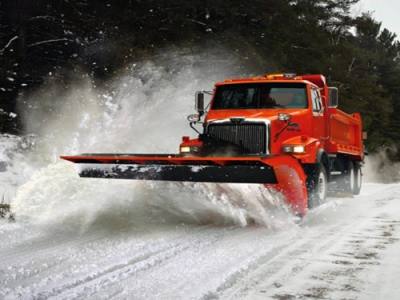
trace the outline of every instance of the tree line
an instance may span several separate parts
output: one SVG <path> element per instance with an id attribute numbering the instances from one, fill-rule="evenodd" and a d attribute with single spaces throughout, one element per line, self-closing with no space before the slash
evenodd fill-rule
<path id="1" fill-rule="evenodd" d="M 372 152 L 382 148 L 395 149 L 400 145 L 400 45 L 395 34 L 381 25 L 371 14 L 366 13 L 360 16 L 353 16 L 351 10 L 358 0 L 258 0 L 247 2 L 236 0 L 229 1 L 215 0 L 115 0 L 111 1 L 79 0 L 7 0 L 0 3 L 0 132 L 23 134 L 23 129 L 15 113 L 17 95 L 39 88 L 49 74 L 57 74 L 57 80 L 66 86 L 70 84 L 69 73 L 61 70 L 85 69 L 96 81 L 102 82 L 110 78 L 122 67 L 131 61 L 137 61 L 167 46 L 192 47 L 204 45 L 209 41 L 236 51 L 239 58 L 268 72 L 285 71 L 300 73 L 321 73 L 326 75 L 330 83 L 340 88 L 341 108 L 348 112 L 361 112 L 364 119 L 364 127 L 368 134 L 367 147 Z M 399 151 L 390 151 L 392 159 L 400 159 Z"/>

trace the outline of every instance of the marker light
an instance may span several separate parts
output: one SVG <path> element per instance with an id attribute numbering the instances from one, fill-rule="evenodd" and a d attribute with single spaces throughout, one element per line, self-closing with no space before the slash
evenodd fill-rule
<path id="1" fill-rule="evenodd" d="M 278 120 L 281 121 L 287 122 L 288 121 L 291 119 L 291 115 L 284 113 L 278 113 Z"/>

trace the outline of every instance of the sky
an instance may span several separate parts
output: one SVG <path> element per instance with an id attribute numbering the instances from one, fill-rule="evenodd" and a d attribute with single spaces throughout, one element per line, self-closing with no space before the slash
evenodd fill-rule
<path id="1" fill-rule="evenodd" d="M 382 29 L 386 28 L 393 32 L 397 34 L 398 39 L 400 39 L 400 19 L 399 15 L 400 11 L 400 0 L 360 0 L 359 5 L 358 3 L 354 10 L 355 14 L 360 14 L 365 11 L 373 12 L 373 16 L 374 16 L 376 20 L 382 22 Z"/>

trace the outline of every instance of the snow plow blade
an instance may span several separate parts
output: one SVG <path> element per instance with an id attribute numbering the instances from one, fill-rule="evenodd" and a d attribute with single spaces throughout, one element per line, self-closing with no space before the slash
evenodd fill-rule
<path id="1" fill-rule="evenodd" d="M 296 159 L 290 156 L 255 156 L 223 157 L 199 157 L 191 156 L 187 157 L 174 154 L 167 154 L 163 155 L 155 154 L 82 154 L 75 156 L 61 156 L 62 159 L 79 164 L 79 176 L 83 177 L 165 181 L 200 182 L 233 183 L 263 184 L 280 192 L 284 195 L 287 201 L 298 214 L 305 214 L 307 205 L 307 193 L 305 185 L 305 175 L 303 169 Z"/>
<path id="2" fill-rule="evenodd" d="M 81 166 L 79 173 L 80 177 L 103 178 L 128 179 L 144 180 L 167 181 L 211 182 L 248 183 L 277 183 L 275 175 L 271 167 L 261 162 L 260 158 L 242 158 L 184 157 L 173 155 L 127 155 L 121 154 L 117 155 L 97 154 L 93 155 L 89 154 L 84 154 L 77 156 L 62 156 L 61 158 L 80 164 Z"/>

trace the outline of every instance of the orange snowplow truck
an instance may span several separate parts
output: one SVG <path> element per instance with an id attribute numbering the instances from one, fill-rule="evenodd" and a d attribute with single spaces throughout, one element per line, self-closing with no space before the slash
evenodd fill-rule
<path id="1" fill-rule="evenodd" d="M 328 184 L 332 182 L 339 184 L 346 193 L 359 194 L 361 187 L 361 168 L 364 156 L 362 125 L 360 114 L 356 113 L 350 115 L 338 109 L 338 89 L 328 86 L 323 75 L 272 74 L 258 77 L 226 80 L 216 84 L 213 92 L 196 92 L 196 104 L 197 114 L 189 115 L 190 126 L 198 132 L 198 137 L 192 139 L 186 136 L 182 138 L 178 154 L 84 154 L 73 156 L 62 156 L 62 158 L 82 165 L 79 175 L 83 177 L 173 181 L 243 183 L 262 184 L 281 193 L 295 213 L 302 216 L 306 214 L 307 210 L 323 202 L 327 196 Z M 205 108 L 204 93 L 212 94 L 211 102 Z"/>

